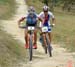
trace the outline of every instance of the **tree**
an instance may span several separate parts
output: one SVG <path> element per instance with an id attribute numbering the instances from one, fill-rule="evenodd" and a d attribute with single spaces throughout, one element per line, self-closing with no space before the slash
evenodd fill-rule
<path id="1" fill-rule="evenodd" d="M 48 7 L 48 0 L 44 0 L 44 2 Z"/>

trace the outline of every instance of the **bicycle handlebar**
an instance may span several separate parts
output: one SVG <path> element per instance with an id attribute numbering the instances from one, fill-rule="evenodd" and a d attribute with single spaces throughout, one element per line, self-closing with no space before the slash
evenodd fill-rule
<path id="1" fill-rule="evenodd" d="M 28 27 L 26 26 L 19 26 L 19 28 L 20 28 L 24 29 Z M 52 24 L 48 27 L 54 27 L 55 25 L 56 24 Z M 43 27 L 35 26 L 35 28 L 38 28 L 39 29 Z"/>

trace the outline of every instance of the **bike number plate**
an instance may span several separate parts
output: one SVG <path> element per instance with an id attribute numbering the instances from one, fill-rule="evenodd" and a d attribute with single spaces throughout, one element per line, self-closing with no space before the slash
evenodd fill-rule
<path id="1" fill-rule="evenodd" d="M 48 32 L 48 27 L 42 27 L 42 32 Z"/>
<path id="2" fill-rule="evenodd" d="M 28 30 L 34 30 L 35 28 L 36 27 L 30 26 L 28 26 Z"/>

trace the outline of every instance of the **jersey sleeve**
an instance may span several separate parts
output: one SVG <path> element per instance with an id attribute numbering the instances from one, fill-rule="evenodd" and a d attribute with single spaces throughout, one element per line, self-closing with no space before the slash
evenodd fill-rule
<path id="1" fill-rule="evenodd" d="M 38 17 L 42 17 L 43 13 L 42 11 L 38 16 Z"/>
<path id="2" fill-rule="evenodd" d="M 52 12 L 49 12 L 49 14 L 53 19 L 54 17 L 54 16 Z"/>
<path id="3" fill-rule="evenodd" d="M 38 16 L 38 18 L 42 18 L 43 16 L 43 12 L 41 12 Z M 39 25 L 39 27 L 42 27 L 42 22 L 40 20 Z"/>

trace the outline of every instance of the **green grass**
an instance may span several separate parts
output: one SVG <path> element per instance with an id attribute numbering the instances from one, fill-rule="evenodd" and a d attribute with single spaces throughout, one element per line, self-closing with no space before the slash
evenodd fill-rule
<path id="1" fill-rule="evenodd" d="M 20 62 L 25 62 L 26 58 L 25 59 L 26 55 L 26 52 L 24 48 L 24 47 L 21 46 L 22 43 L 17 41 L 18 40 L 14 40 L 12 36 L 11 38 L 11 35 L 6 34 L 8 33 L 3 33 L 5 32 L 0 29 L 0 66 L 3 67 L 16 67 L 16 65 L 19 65 Z M 18 67 L 19 67 L 20 66 L 18 66 Z"/>
<path id="2" fill-rule="evenodd" d="M 0 0 L 0 19 L 7 19 L 11 17 L 15 12 L 15 7 L 16 9 L 15 4 L 16 6 L 15 0 L 11 1 L 13 0 Z"/>
<path id="3" fill-rule="evenodd" d="M 75 48 L 75 41 L 74 43 L 75 39 L 75 35 L 74 37 L 75 31 L 75 18 L 74 20 L 75 16 L 73 15 L 69 15 L 65 14 L 55 13 L 56 19 L 56 26 L 53 31 L 53 36 L 54 34 L 53 38 L 54 42 L 62 44 L 66 44 L 62 46 L 67 46 L 65 47 L 71 50 L 71 51 L 75 51 L 74 46 Z"/>
<path id="4" fill-rule="evenodd" d="M 67 49 L 71 51 L 75 51 L 75 47 L 74 49 L 75 45 L 75 35 L 74 37 L 75 31 L 75 14 L 71 13 L 73 14 L 65 12 L 61 11 L 61 10 L 58 6 L 58 9 L 56 6 L 54 14 L 56 19 L 56 25 L 53 29 L 52 36 L 52 42 L 63 46 L 64 47 L 68 48 Z M 27 0 L 27 3 L 29 6 L 32 5 L 36 8 L 37 13 L 41 12 L 42 11 L 42 7 L 44 4 L 39 1 L 41 0 Z"/>

